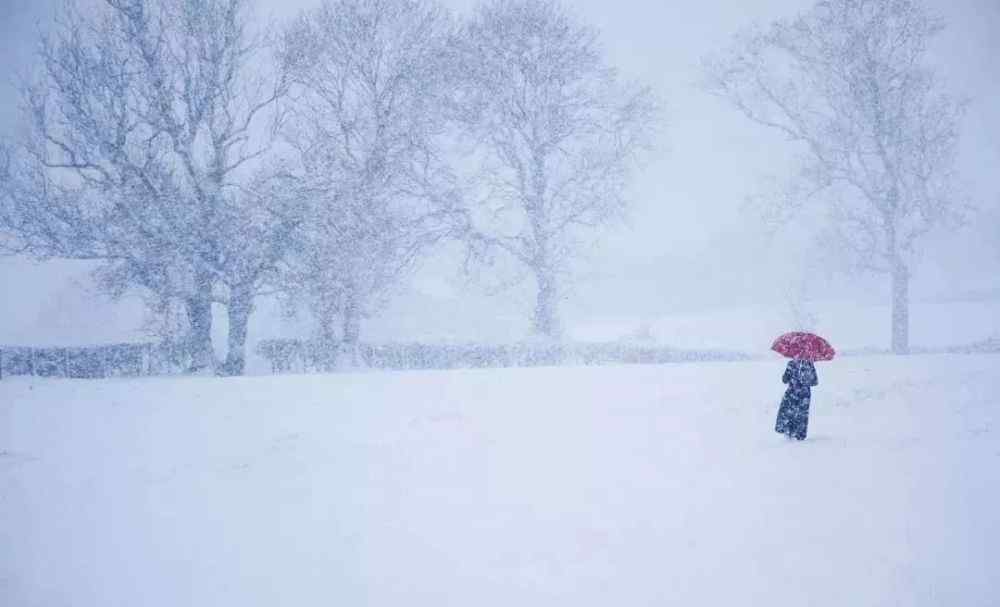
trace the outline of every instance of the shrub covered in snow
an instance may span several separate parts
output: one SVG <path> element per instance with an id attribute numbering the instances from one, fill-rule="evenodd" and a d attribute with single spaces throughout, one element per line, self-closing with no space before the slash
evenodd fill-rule
<path id="1" fill-rule="evenodd" d="M 439 369 L 521 367 L 562 365 L 656 364 L 697 360 L 745 360 L 750 356 L 737 352 L 710 350 L 680 350 L 663 346 L 615 342 L 593 343 L 564 343 L 544 341 L 501 344 L 461 343 L 409 343 L 359 344 L 356 351 L 359 364 L 372 369 Z M 313 340 L 274 339 L 258 342 L 257 353 L 270 362 L 272 373 L 331 370 L 344 365 L 345 356 L 340 343 Z"/>

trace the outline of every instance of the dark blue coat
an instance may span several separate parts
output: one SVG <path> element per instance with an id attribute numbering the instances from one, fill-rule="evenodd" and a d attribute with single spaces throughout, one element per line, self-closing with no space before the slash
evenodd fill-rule
<path id="1" fill-rule="evenodd" d="M 788 386 L 778 412 L 775 431 L 803 441 L 807 435 L 809 409 L 811 397 L 811 387 L 818 385 L 818 378 L 813 363 L 802 360 L 790 360 L 786 368 L 782 380 Z"/>

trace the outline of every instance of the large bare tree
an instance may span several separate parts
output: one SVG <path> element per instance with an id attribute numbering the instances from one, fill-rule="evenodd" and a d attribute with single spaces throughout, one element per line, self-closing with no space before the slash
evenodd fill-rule
<path id="1" fill-rule="evenodd" d="M 455 115 L 476 146 L 475 158 L 481 161 L 480 190 L 484 204 L 471 210 L 467 236 L 475 251 L 489 255 L 500 252 L 529 273 L 537 285 L 532 331 L 543 338 L 558 338 L 561 333 L 558 308 L 572 274 L 572 265 L 583 249 L 610 221 L 623 216 L 629 203 L 624 194 L 633 166 L 652 140 L 657 107 L 649 88 L 625 85 L 606 62 L 596 30 L 579 22 L 561 5 L 553 0 L 493 0 L 479 6 L 456 39 L 456 73 L 461 80 L 456 88 Z"/>
<path id="2" fill-rule="evenodd" d="M 957 218 L 962 205 L 953 188 L 954 165 L 963 105 L 949 96 L 926 61 L 929 44 L 943 26 L 918 0 L 824 0 L 793 19 L 776 21 L 767 28 L 742 32 L 727 53 L 706 60 L 710 91 L 733 103 L 747 118 L 779 132 L 799 146 L 801 164 L 784 195 L 775 198 L 777 216 L 788 217 L 803 204 L 822 201 L 827 212 L 826 231 L 859 268 L 891 276 L 891 348 L 898 354 L 909 350 L 909 283 L 921 240 L 928 232 Z"/>
<path id="3" fill-rule="evenodd" d="M 101 282 L 116 292 L 141 287 L 159 298 L 182 300 L 188 320 L 194 369 L 215 367 L 211 338 L 213 300 L 230 307 L 230 356 L 224 369 L 231 373 L 242 373 L 246 322 L 255 296 L 279 257 L 288 222 L 274 219 L 267 199 L 252 194 L 252 168 L 269 150 L 282 117 L 277 105 L 288 89 L 281 72 L 272 69 L 265 39 L 252 31 L 248 0 L 105 0 L 86 12 L 68 3 L 40 48 L 40 76 L 23 87 L 26 125 L 0 218 L 0 225 L 24 254 L 99 260 Z"/>
<path id="4" fill-rule="evenodd" d="M 377 309 L 426 248 L 447 234 L 457 211 L 451 176 L 440 149 L 445 128 L 443 102 L 447 81 L 446 47 L 452 29 L 450 16 L 437 4 L 428 0 L 330 0 L 304 14 L 285 32 L 283 53 L 293 79 L 295 100 L 286 138 L 298 152 L 301 165 L 300 192 L 306 203 L 308 220 L 302 227 L 289 273 L 296 292 L 307 294 L 324 338 L 333 339 L 333 319 L 341 320 L 341 341 L 351 349 L 359 338 L 361 319 Z"/>

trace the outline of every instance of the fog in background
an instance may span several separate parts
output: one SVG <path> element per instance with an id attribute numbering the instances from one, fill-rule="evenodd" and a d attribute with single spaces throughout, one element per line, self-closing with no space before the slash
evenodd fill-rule
<path id="1" fill-rule="evenodd" d="M 884 277 L 846 275 L 813 263 L 809 226 L 796 222 L 771 236 L 746 200 L 770 175 L 780 180 L 791 170 L 789 144 L 702 90 L 700 59 L 727 46 L 735 32 L 754 22 L 766 23 L 808 8 L 813 2 L 788 0 L 706 0 L 695 3 L 587 0 L 570 3 L 584 22 L 599 27 L 610 64 L 618 67 L 623 76 L 651 85 L 667 108 L 658 147 L 632 185 L 630 222 L 610 231 L 595 250 L 562 308 L 571 337 L 575 326 L 598 325 L 605 319 L 641 320 L 722 308 L 783 310 L 790 290 L 803 284 L 808 299 L 858 306 L 887 304 L 888 280 Z M 964 193 L 981 212 L 961 233 L 943 233 L 928 242 L 912 283 L 914 303 L 945 300 L 1000 299 L 1000 35 L 1000 3 L 995 0 L 939 0 L 930 4 L 948 23 L 929 54 L 954 94 L 971 100 L 962 130 L 958 170 Z M 96 342 L 123 339 L 138 328 L 143 312 L 135 299 L 114 303 L 89 290 L 87 263 L 0 258 L 0 342 Z M 407 290 L 396 298 L 384 316 L 365 325 L 365 337 L 404 340 L 430 336 L 459 339 L 521 338 L 526 332 L 532 304 L 530 293 L 515 291 L 493 296 L 463 282 L 453 251 L 445 246 L 424 263 Z M 58 3 L 51 0 L 0 0 L 0 134 L 11 135 L 18 129 L 16 73 L 32 69 L 39 28 L 44 29 Z M 282 320 L 276 306 L 262 305 L 252 321 L 250 340 L 302 331 L 302 325 Z M 259 1 L 258 12 L 281 22 L 318 3 L 311 0 Z M 473 2 L 453 0 L 443 3 L 458 12 L 469 11 Z M 886 335 L 879 333 L 871 342 L 884 345 Z"/>

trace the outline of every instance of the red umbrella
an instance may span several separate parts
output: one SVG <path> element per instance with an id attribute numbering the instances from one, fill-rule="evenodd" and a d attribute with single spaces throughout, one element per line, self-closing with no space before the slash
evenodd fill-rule
<path id="1" fill-rule="evenodd" d="M 835 349 L 823 338 L 811 333 L 799 332 L 791 332 L 778 337 L 772 346 L 772 350 L 789 358 L 811 361 L 828 361 L 833 359 L 835 355 Z"/>

